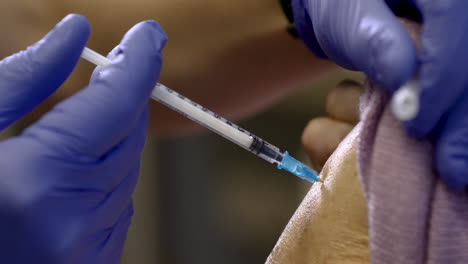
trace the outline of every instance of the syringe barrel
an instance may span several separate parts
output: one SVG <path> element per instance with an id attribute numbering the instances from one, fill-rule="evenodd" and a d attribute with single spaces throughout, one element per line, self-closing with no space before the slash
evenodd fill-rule
<path id="1" fill-rule="evenodd" d="M 196 122 L 242 147 L 263 158 L 271 163 L 276 163 L 281 162 L 282 156 L 279 149 L 249 132 L 234 124 L 213 112 L 207 109 L 165 86 L 158 83 L 153 90 L 151 97 L 161 103 L 188 118 Z"/>
<path id="2" fill-rule="evenodd" d="M 178 93 L 159 83 L 157 83 L 151 94 L 152 98 L 188 118 L 204 126 L 227 139 L 264 159 L 271 163 L 281 163 L 283 156 L 278 148 L 259 138 L 249 132 L 234 124 L 213 112 L 207 109 Z M 90 49 L 85 47 L 82 54 L 83 58 L 99 66 L 104 67 L 108 66 L 111 62 L 109 59 L 97 53 Z"/>

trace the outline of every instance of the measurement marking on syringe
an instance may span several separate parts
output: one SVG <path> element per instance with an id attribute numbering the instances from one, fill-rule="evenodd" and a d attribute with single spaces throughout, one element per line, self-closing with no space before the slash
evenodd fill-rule
<path id="1" fill-rule="evenodd" d="M 224 118 L 212 111 L 200 105 L 195 102 L 176 92 L 167 87 L 163 86 L 167 92 L 171 93 L 172 94 L 176 94 L 178 98 L 179 98 L 189 103 L 195 107 L 219 120 L 228 125 L 249 136 L 253 136 L 254 135 L 244 129 L 236 125 Z M 181 112 L 185 117 L 189 116 L 185 113 Z"/>

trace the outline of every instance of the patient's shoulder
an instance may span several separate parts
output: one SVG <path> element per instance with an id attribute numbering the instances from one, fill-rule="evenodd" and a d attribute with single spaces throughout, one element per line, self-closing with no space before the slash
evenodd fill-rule
<path id="1" fill-rule="evenodd" d="M 368 228 L 366 203 L 358 177 L 357 162 L 357 140 L 359 125 L 345 139 L 327 162 L 321 173 L 325 183 L 315 183 L 312 187 L 286 228 L 266 263 L 284 264 L 291 263 L 369 263 Z"/>

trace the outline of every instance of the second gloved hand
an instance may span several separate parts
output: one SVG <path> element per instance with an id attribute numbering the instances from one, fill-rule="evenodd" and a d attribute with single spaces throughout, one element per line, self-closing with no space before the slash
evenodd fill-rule
<path id="1" fill-rule="evenodd" d="M 466 49 L 468 42 L 468 17 L 466 13 L 468 9 L 468 0 L 440 0 L 436 1 L 414 0 L 352 0 L 348 1 L 336 0 L 293 0 L 295 15 L 299 33 L 308 46 L 319 56 L 330 58 L 345 68 L 362 71 L 371 79 L 389 92 L 393 92 L 418 72 L 421 87 L 420 112 L 415 119 L 406 124 L 410 136 L 421 137 L 431 136 L 436 146 L 436 165 L 441 176 L 450 187 L 458 189 L 468 185 L 468 155 L 466 149 L 468 149 L 468 127 L 460 116 L 460 112 L 467 112 L 468 108 L 461 109 L 463 102 L 458 102 L 468 88 L 468 72 L 465 66 L 468 56 Z M 410 9 L 416 10 L 410 18 L 418 20 L 422 17 L 423 25 L 421 35 L 421 54 L 418 56 L 415 46 L 407 31 L 399 21 L 396 15 L 408 15 L 401 12 Z M 451 120 L 449 125 L 445 124 L 447 119 Z"/>
<path id="2" fill-rule="evenodd" d="M 162 61 L 161 51 L 167 38 L 157 23 L 149 21 L 138 24 L 127 33 L 116 51 L 112 64 L 94 75 L 89 86 L 61 103 L 18 136 L 0 143 L 0 256 L 2 263 L 119 263 L 133 211 L 131 197 L 138 179 L 141 153 L 145 142 L 148 119 L 148 102 L 151 91 L 158 79 Z M 73 14 L 66 18 L 42 40 L 27 50 L 0 61 L 0 130 L 5 128 L 38 105 L 59 87 L 73 70 L 87 41 L 90 30 L 86 18 Z"/>

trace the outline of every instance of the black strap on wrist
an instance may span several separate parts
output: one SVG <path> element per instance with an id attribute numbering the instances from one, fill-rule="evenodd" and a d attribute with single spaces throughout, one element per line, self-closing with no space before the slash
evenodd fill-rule
<path id="1" fill-rule="evenodd" d="M 289 22 L 289 24 L 287 28 L 287 30 L 294 38 L 298 38 L 298 34 L 294 24 L 294 19 L 291 1 L 293 0 L 279 0 L 281 6 L 284 13 L 286 17 Z"/>

